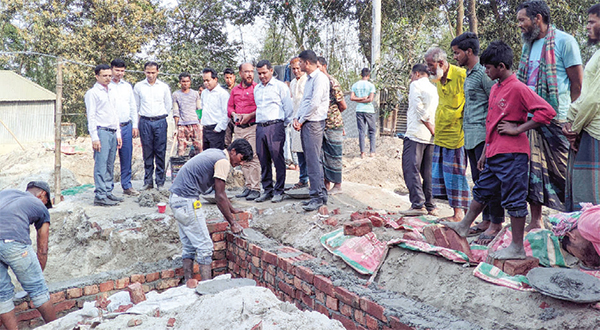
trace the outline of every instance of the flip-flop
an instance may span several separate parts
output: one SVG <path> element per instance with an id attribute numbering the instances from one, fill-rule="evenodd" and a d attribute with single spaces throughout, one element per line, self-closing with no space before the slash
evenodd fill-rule
<path id="1" fill-rule="evenodd" d="M 488 245 L 493 241 L 496 236 L 497 235 L 488 235 L 484 233 L 483 233 L 479 235 L 479 237 L 474 242 L 475 244 L 487 246 Z M 484 240 L 484 241 L 482 244 L 481 241 Z"/>
<path id="2" fill-rule="evenodd" d="M 486 229 L 483 229 L 476 226 L 472 227 L 470 227 L 468 232 L 467 237 L 477 236 L 484 232 L 485 232 Z"/>

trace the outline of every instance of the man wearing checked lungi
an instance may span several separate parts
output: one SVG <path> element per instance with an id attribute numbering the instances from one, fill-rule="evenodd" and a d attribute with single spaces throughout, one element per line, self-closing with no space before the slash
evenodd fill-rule
<path id="1" fill-rule="evenodd" d="M 432 169 L 433 196 L 438 198 L 447 199 L 454 212 L 453 216 L 447 217 L 442 220 L 456 222 L 461 220 L 464 215 L 464 210 L 469 207 L 470 191 L 466 178 L 467 157 L 464 147 L 463 112 L 465 103 L 464 88 L 464 82 L 466 78 L 466 70 L 447 63 L 447 55 L 442 49 L 435 47 L 426 51 L 425 58 L 431 79 L 436 85 L 439 97 L 439 102 L 435 116 L 434 151 Z"/>

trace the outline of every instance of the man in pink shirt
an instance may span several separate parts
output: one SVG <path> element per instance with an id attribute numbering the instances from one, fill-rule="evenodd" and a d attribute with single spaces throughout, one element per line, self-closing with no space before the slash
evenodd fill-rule
<path id="1" fill-rule="evenodd" d="M 486 123 L 486 139 L 483 153 L 477 165 L 481 172 L 480 176 L 473 189 L 473 200 L 465 217 L 459 223 L 441 222 L 446 226 L 453 229 L 461 236 L 466 237 L 473 221 L 483 210 L 499 189 L 501 193 L 501 205 L 511 217 L 512 233 L 512 242 L 507 248 L 499 250 L 491 255 L 494 259 L 526 259 L 523 243 L 525 220 L 527 215 L 528 169 L 530 149 L 526 131 L 548 123 L 557 115 L 552 106 L 516 78 L 511 69 L 513 58 L 513 50 L 501 40 L 491 43 L 481 56 L 481 63 L 485 66 L 487 75 L 493 80 L 498 79 L 498 83 L 493 86 L 490 93 L 488 113 Z M 533 120 L 527 120 L 528 113 L 533 113 Z"/>
<path id="2" fill-rule="evenodd" d="M 256 108 L 256 104 L 254 98 L 254 88 L 256 84 L 254 81 L 254 66 L 249 63 L 245 63 L 239 66 L 239 74 L 241 79 L 241 83 L 232 88 L 228 104 L 228 115 L 234 123 L 234 133 L 237 138 L 242 138 L 248 141 L 252 147 L 252 151 L 256 152 L 256 128 L 255 124 Z M 251 161 L 245 162 L 242 166 L 242 170 L 245 180 L 245 190 L 240 194 L 236 195 L 237 198 L 245 198 L 248 200 L 254 200 L 260 196 L 260 187 L 261 171 L 259 159 L 255 154 Z"/>

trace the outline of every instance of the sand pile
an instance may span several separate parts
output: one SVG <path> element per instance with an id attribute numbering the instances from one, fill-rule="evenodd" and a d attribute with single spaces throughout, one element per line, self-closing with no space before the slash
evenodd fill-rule
<path id="1" fill-rule="evenodd" d="M 70 330 L 77 326 L 81 329 L 121 329 L 128 328 L 128 324 L 140 324 L 133 329 L 165 329 L 168 322 L 174 323 L 173 329 L 210 330 L 250 329 L 261 323 L 263 330 L 314 330 L 318 329 L 343 330 L 344 328 L 339 321 L 329 319 L 324 315 L 317 312 L 301 311 L 290 303 L 282 302 L 267 288 L 257 287 L 244 287 L 223 291 L 217 294 L 200 296 L 193 290 L 182 286 L 170 289 L 160 294 L 152 290 L 146 295 L 147 299 L 122 313 L 115 312 L 121 306 L 131 304 L 127 293 L 121 292 L 109 297 L 110 303 L 106 310 L 95 308 L 95 302 L 88 302 L 82 309 L 37 329 L 46 330 Z"/>

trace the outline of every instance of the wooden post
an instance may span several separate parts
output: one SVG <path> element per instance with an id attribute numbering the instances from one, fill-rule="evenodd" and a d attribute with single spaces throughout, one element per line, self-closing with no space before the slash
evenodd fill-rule
<path id="1" fill-rule="evenodd" d="M 62 104 L 63 77 L 62 72 L 62 64 L 63 66 L 62 58 L 58 57 L 57 62 L 56 85 L 55 121 L 55 166 L 54 177 L 55 181 L 54 190 L 54 205 L 59 204 L 61 200 L 61 138 Z"/>
<path id="2" fill-rule="evenodd" d="M 372 6 L 372 32 L 371 49 L 371 61 L 372 69 L 371 77 L 374 81 L 377 81 L 377 72 L 380 65 L 381 32 L 381 0 L 373 0 Z M 373 103 L 376 108 L 377 118 L 377 122 L 379 122 L 380 112 L 380 93 L 378 88 L 374 96 Z M 381 129 L 376 130 L 376 136 L 379 136 Z"/>

